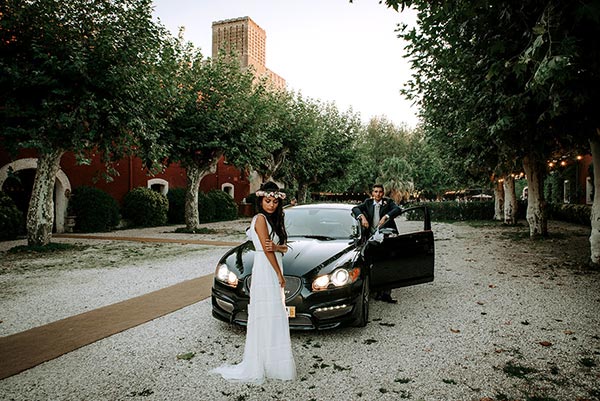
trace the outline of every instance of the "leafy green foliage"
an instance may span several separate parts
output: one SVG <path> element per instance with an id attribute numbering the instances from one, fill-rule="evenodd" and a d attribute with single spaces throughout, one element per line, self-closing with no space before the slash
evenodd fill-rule
<path id="1" fill-rule="evenodd" d="M 290 150 L 286 157 L 285 162 L 275 176 L 298 189 L 300 202 L 304 201 L 308 191 L 309 186 L 322 190 L 331 190 L 326 186 L 335 179 L 340 180 L 347 174 L 348 167 L 355 156 L 354 149 L 354 143 L 361 128 L 360 120 L 351 110 L 342 113 L 332 104 L 325 104 L 297 95 L 292 103 L 292 117 L 287 126 L 288 134 L 295 139 L 294 148 Z"/>
<path id="2" fill-rule="evenodd" d="M 124 218 L 129 220 L 135 226 L 148 227 L 164 225 L 167 221 L 167 215 L 169 207 L 167 197 L 160 193 L 145 187 L 138 187 L 127 193 L 124 198 L 123 209 L 123 214 Z"/>
<path id="3" fill-rule="evenodd" d="M 238 207 L 236 203 L 232 197 L 224 191 L 220 190 L 213 190 L 209 192 L 208 191 L 207 196 L 212 199 L 216 207 L 215 211 L 215 215 L 214 219 L 217 221 L 229 220 L 233 220 L 237 218 L 238 214 Z"/>
<path id="4" fill-rule="evenodd" d="M 57 166 L 61 155 L 68 150 L 74 152 L 79 163 L 88 163 L 93 154 L 99 154 L 106 164 L 108 176 L 114 173 L 111 163 L 134 151 L 154 168 L 159 168 L 168 147 L 160 145 L 156 139 L 165 126 L 165 115 L 172 105 L 163 84 L 169 81 L 163 73 L 168 70 L 161 62 L 165 47 L 165 29 L 153 22 L 151 0 L 122 0 L 100 1 L 78 0 L 63 1 L 51 0 L 4 0 L 0 5 L 0 114 L 3 147 L 15 154 L 22 148 L 37 150 L 39 160 L 37 175 L 50 173 L 50 178 L 35 179 L 30 206 L 35 211 L 27 221 L 28 243 L 46 244 L 51 236 L 53 212 L 45 194 L 52 193 L 54 181 L 51 169 Z"/>
<path id="5" fill-rule="evenodd" d="M 548 215 L 550 219 L 563 221 L 587 226 L 591 226 L 591 207 L 587 205 L 575 204 L 553 203 L 549 203 L 547 206 Z"/>
<path id="6" fill-rule="evenodd" d="M 427 202 L 426 204 L 430 211 L 432 221 L 457 221 L 480 220 L 492 220 L 494 215 L 494 202 L 490 201 L 477 201 L 467 202 L 445 201 L 443 202 Z M 422 215 L 415 212 L 408 212 L 407 217 L 409 220 L 414 219 L 420 219 Z"/>
<path id="7" fill-rule="evenodd" d="M 158 112 L 163 108 L 157 76 L 156 62 L 164 31 L 152 21 L 152 0 L 133 1 L 117 0 L 109 2 L 78 0 L 68 1 L 44 0 L 30 1 L 6 0 L 1 7 L 2 16 L 0 34 L 0 88 L 0 118 L 3 122 L 3 138 L 9 149 L 34 148 L 43 153 L 56 149 L 72 150 L 85 160 L 85 151 L 101 151 L 104 158 L 117 158 L 140 144 L 141 138 L 152 139 L 164 126 Z"/>
<path id="8" fill-rule="evenodd" d="M 336 182 L 335 190 L 340 191 L 359 192 L 370 191 L 372 185 L 377 182 L 383 184 L 387 191 L 397 201 L 417 196 L 435 199 L 444 190 L 454 185 L 455 181 L 439 151 L 429 141 L 420 129 L 410 130 L 403 126 L 397 126 L 383 117 L 374 118 L 358 133 L 353 143 L 353 157 L 347 167 L 347 172 L 342 179 Z"/>
<path id="9" fill-rule="evenodd" d="M 69 212 L 76 217 L 74 230 L 82 232 L 98 232 L 109 231 L 118 225 L 120 219 L 119 206 L 115 199 L 105 192 L 97 188 L 85 186 L 81 186 L 73 190 L 72 196 L 69 201 Z"/>
<path id="10" fill-rule="evenodd" d="M 198 192 L 198 198 L 199 220 L 203 223 L 215 221 L 217 212 L 217 205 L 212 197 L 207 194 L 203 192 Z"/>
<path id="11" fill-rule="evenodd" d="M 520 170 L 521 159 L 527 157 L 536 163 L 542 163 L 552 153 L 579 146 L 589 149 L 587 141 L 595 136 L 600 123 L 596 112 L 600 99 L 599 49 L 591 40 L 599 34 L 600 4 L 591 1 L 571 2 L 529 0 L 518 4 L 510 1 L 490 2 L 484 0 L 470 1 L 458 0 L 446 3 L 417 0 L 398 1 L 388 0 L 386 4 L 394 8 L 410 6 L 418 10 L 419 29 L 402 28 L 399 36 L 409 42 L 408 51 L 415 74 L 403 92 L 420 104 L 425 133 L 432 143 L 449 157 L 445 160 L 449 169 L 462 174 L 466 178 L 479 179 Z"/>
<path id="12" fill-rule="evenodd" d="M 23 216 L 11 198 L 3 192 L 0 192 L 0 241 L 15 239 L 18 235 L 22 233 L 24 221 Z"/>
<path id="13" fill-rule="evenodd" d="M 185 188 L 170 188 L 167 194 L 167 198 L 169 203 L 168 216 L 168 223 L 173 224 L 179 224 L 184 223 L 185 219 Z"/>

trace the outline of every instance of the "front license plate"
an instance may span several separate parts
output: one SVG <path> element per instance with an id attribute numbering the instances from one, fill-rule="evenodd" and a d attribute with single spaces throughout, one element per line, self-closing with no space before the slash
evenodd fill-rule
<path id="1" fill-rule="evenodd" d="M 295 307 L 293 306 L 286 306 L 286 311 L 289 319 L 290 318 L 295 318 Z"/>

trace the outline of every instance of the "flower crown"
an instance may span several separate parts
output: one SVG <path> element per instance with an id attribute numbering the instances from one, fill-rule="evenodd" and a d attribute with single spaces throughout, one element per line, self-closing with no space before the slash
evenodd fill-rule
<path id="1" fill-rule="evenodd" d="M 261 197 L 270 197 L 284 199 L 286 198 L 286 193 L 277 191 L 267 192 L 263 190 L 260 190 L 255 192 L 256 196 Z"/>

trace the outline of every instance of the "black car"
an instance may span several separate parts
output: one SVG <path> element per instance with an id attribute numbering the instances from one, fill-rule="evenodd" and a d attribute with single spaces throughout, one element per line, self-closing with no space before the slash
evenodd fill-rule
<path id="1" fill-rule="evenodd" d="M 351 214 L 352 205 L 342 204 L 312 204 L 285 208 L 285 218 L 289 249 L 283 257 L 283 268 L 286 281 L 285 295 L 291 329 L 324 329 L 347 325 L 365 326 L 368 322 L 370 293 L 374 291 L 401 287 L 434 281 L 434 240 L 428 210 L 425 206 L 405 208 L 396 220 L 398 230 L 387 230 L 371 236 Z M 217 264 L 212 292 L 212 316 L 224 321 L 242 325 L 247 324 L 247 310 L 254 252 L 254 246 L 250 240 L 228 251 Z"/>

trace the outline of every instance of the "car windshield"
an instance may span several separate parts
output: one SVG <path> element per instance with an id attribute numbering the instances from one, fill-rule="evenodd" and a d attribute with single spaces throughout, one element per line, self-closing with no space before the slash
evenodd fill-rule
<path id="1" fill-rule="evenodd" d="M 289 237 L 310 237 L 322 239 L 347 239 L 353 237 L 353 233 L 358 231 L 352 227 L 357 225 L 356 221 L 353 217 L 350 210 L 338 209 L 297 208 L 285 210 L 285 223 L 287 232 Z"/>

